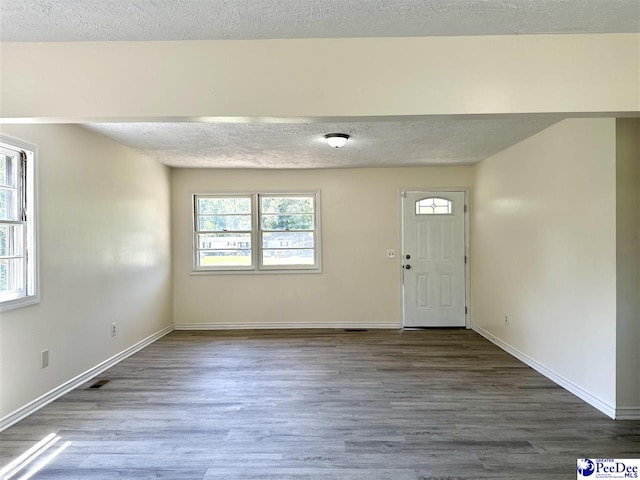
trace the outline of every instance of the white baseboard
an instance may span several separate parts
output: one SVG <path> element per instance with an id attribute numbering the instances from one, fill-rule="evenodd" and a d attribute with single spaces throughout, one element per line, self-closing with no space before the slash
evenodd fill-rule
<path id="1" fill-rule="evenodd" d="M 403 327 L 399 324 L 391 323 L 324 323 L 320 324 L 316 323 L 263 323 L 229 324 L 207 323 L 183 323 L 174 325 L 175 330 L 220 330 L 269 329 L 366 329 L 399 329 Z"/>
<path id="2" fill-rule="evenodd" d="M 497 346 L 521 361 L 565 389 L 576 396 L 599 410 L 606 415 L 613 419 L 618 419 L 617 415 L 616 408 L 603 401 L 576 384 L 546 367 L 527 355 L 499 339 L 492 334 L 477 325 L 471 325 L 472 329 Z"/>
<path id="3" fill-rule="evenodd" d="M 15 411 L 0 419 L 0 432 L 8 428 L 48 404 L 161 338 L 175 330 L 221 330 L 244 329 L 400 329 L 401 325 L 392 323 L 344 324 L 333 323 L 323 324 L 279 323 L 239 324 L 215 324 L 189 323 L 168 326 L 59 386 Z M 471 325 L 472 329 L 493 343 L 543 375 L 612 418 L 619 420 L 640 420 L 640 407 L 625 407 L 616 409 L 591 394 L 577 385 L 542 365 L 530 357 L 502 341 L 477 325 Z"/>
<path id="4" fill-rule="evenodd" d="M 164 336 L 170 333 L 174 330 L 174 326 L 170 325 L 106 360 L 39 397 L 4 417 L 0 421 L 0 433 L 4 430 L 28 416 L 34 413 L 41 408 L 81 385 L 96 376 Z"/>
<path id="5" fill-rule="evenodd" d="M 620 407 L 616 409 L 616 420 L 640 420 L 640 407 Z"/>

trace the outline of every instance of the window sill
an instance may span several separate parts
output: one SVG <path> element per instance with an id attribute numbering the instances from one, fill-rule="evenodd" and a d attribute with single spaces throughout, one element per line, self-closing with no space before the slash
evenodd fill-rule
<path id="1" fill-rule="evenodd" d="M 190 276 L 222 275 L 262 275 L 285 274 L 322 274 L 322 267 L 316 267 L 318 268 L 296 269 L 276 269 L 254 270 L 193 270 L 190 272 Z"/>
<path id="2" fill-rule="evenodd" d="M 0 302 L 0 312 L 17 309 L 20 308 L 39 303 L 41 299 L 36 294 L 31 296 L 20 297 L 15 299 L 3 301 Z"/>

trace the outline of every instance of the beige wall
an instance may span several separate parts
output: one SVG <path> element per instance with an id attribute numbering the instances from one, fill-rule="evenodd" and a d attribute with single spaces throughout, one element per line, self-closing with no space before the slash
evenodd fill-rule
<path id="1" fill-rule="evenodd" d="M 172 323 L 172 285 L 170 255 L 170 174 L 168 169 L 102 137 L 75 126 L 5 126 L 0 127 L 1 133 L 35 144 L 39 147 L 39 238 L 41 269 L 41 300 L 39 304 L 0 313 L 0 418 Z M 50 366 L 40 370 L 40 350 L 50 350 Z M 109 325 L 117 321 L 119 334 L 111 339 Z"/>
<path id="2" fill-rule="evenodd" d="M 471 234 L 471 274 L 473 323 L 509 346 L 516 349 L 601 402 L 610 410 L 616 405 L 616 226 L 615 119 L 576 119 L 563 121 L 478 164 L 474 187 Z M 504 325 L 504 315 L 509 317 L 509 326 Z"/>
<path id="3" fill-rule="evenodd" d="M 40 145 L 40 236 L 42 273 L 41 304 L 0 313 L 0 418 L 173 322 L 172 315 L 178 328 L 251 325 L 276 326 L 399 326 L 401 322 L 400 243 L 400 191 L 404 188 L 473 187 L 471 214 L 472 323 L 609 405 L 637 407 L 638 383 L 628 388 L 621 382 L 638 380 L 638 296 L 640 288 L 637 234 L 640 223 L 638 191 L 637 136 L 638 121 L 606 119 L 566 120 L 472 167 L 452 167 L 262 171 L 258 170 L 170 170 L 75 125 L 3 126 L 0 132 Z M 191 193 L 318 190 L 322 193 L 323 274 L 191 276 Z M 39 369 L 39 351 L 50 349 L 51 366 Z M 119 335 L 111 339 L 108 326 L 117 320 Z M 384 257 L 387 249 L 395 249 L 398 255 L 393 261 Z M 616 291 L 616 278 L 627 286 Z M 509 315 L 510 326 L 503 325 L 504 315 Z M 173 215 L 172 244 L 169 212 Z"/>
<path id="4" fill-rule="evenodd" d="M 637 416 L 640 412 L 640 215 L 640 119 L 619 119 L 616 123 L 617 236 L 617 408 L 622 409 L 635 408 Z"/>
<path id="5" fill-rule="evenodd" d="M 249 170 L 209 170 L 187 169 L 173 170 L 173 213 L 174 305 L 176 329 L 188 324 L 251 325 L 357 325 L 401 326 L 400 192 L 403 187 L 468 187 L 472 179 L 472 167 L 433 167 L 429 168 L 347 169 L 271 171 Z M 321 189 L 323 274 L 229 275 L 191 276 L 192 239 L 191 194 L 196 193 L 247 191 L 288 191 Z M 396 259 L 386 259 L 386 249 L 396 249 Z"/>
<path id="6" fill-rule="evenodd" d="M 640 110 L 640 34 L 600 34 L 596 35 L 547 35 L 269 40 L 239 41 L 20 43 L 0 43 L 0 117 L 99 118 L 144 118 L 216 116 L 263 117 L 359 116 L 563 112 L 631 112 Z"/>

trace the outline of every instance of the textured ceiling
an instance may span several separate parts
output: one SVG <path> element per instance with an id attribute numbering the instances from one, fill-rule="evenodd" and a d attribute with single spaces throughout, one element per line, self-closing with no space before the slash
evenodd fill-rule
<path id="1" fill-rule="evenodd" d="M 82 41 L 248 39 L 428 36 L 435 35 L 489 35 L 555 33 L 612 33 L 640 31 L 640 3 L 636 0 L 127 0 L 1 0 L 0 5 L 0 39 L 7 41 Z"/>
<path id="2" fill-rule="evenodd" d="M 127 0 L 0 0 L 0 41 L 78 41 L 260 39 L 528 34 L 551 33 L 612 33 L 640 31 L 640 2 L 636 0 Z M 514 118 L 491 118 L 473 119 L 432 117 L 418 120 L 335 123 L 112 123 L 84 125 L 91 129 L 141 151 L 165 164 L 178 167 L 304 168 L 465 164 L 477 162 L 537 132 L 559 119 L 555 117 L 525 116 Z M 350 133 L 352 138 L 344 149 L 331 149 L 324 142 L 321 135 L 333 132 Z"/>
<path id="3" fill-rule="evenodd" d="M 536 116 L 514 118 L 461 119 L 433 117 L 419 120 L 335 123 L 108 123 L 87 124 L 85 127 L 109 137 L 122 144 L 138 150 L 162 163 L 175 167 L 249 168 L 319 168 L 471 164 L 484 159 L 558 121 L 558 117 Z M 351 138 L 345 147 L 338 149 L 331 148 L 324 142 L 323 134 L 335 132 L 351 134 Z"/>

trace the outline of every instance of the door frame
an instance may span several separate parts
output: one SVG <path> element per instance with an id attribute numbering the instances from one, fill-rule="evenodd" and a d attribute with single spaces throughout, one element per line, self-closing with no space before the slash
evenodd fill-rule
<path id="1" fill-rule="evenodd" d="M 400 235 L 400 245 L 401 257 L 400 272 L 401 298 L 400 307 L 401 329 L 405 326 L 404 307 L 405 298 L 404 291 L 404 271 L 401 267 L 404 257 L 404 210 L 403 208 L 405 193 L 428 192 L 460 192 L 464 193 L 464 201 L 466 208 L 464 215 L 464 254 L 467 260 L 465 264 L 465 303 L 466 307 L 465 322 L 465 328 L 470 329 L 472 324 L 471 317 L 472 311 L 470 289 L 470 266 L 471 262 L 470 251 L 470 241 L 469 222 L 471 206 L 470 203 L 470 187 L 408 187 L 399 189 Z"/>

